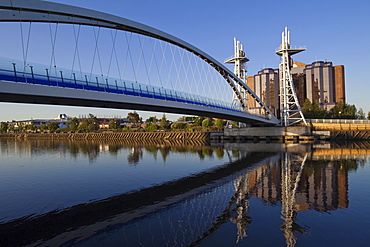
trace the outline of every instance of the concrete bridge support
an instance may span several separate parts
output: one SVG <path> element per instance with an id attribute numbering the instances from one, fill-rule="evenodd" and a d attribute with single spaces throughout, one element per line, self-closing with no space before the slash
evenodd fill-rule
<path id="1" fill-rule="evenodd" d="M 302 139 L 305 140 L 317 138 L 318 136 L 314 137 L 310 126 L 291 126 L 287 127 L 258 127 L 236 128 L 231 128 L 225 129 L 224 134 L 224 139 L 254 140 L 252 141 L 266 140 L 267 142 L 272 141 L 276 141 L 276 140 L 285 142 L 286 141 L 290 141 L 297 142 Z"/>

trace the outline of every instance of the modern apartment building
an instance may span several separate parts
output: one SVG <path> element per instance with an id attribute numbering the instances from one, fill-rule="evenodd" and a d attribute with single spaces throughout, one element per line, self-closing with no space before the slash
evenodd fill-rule
<path id="1" fill-rule="evenodd" d="M 322 110 L 329 110 L 340 102 L 345 103 L 345 86 L 344 67 L 343 65 L 333 66 L 332 62 L 317 61 L 310 64 L 306 64 L 298 62 L 293 62 L 292 74 L 294 85 L 299 103 L 302 106 L 305 100 L 308 99 L 312 102 L 318 102 Z M 273 112 L 277 113 L 280 107 L 279 98 L 280 91 L 279 70 L 277 69 L 266 68 L 260 71 L 255 75 L 247 78 L 247 84 L 262 100 Z M 254 100 L 249 100 L 249 108 L 253 111 L 257 111 L 261 107 L 255 104 Z"/>

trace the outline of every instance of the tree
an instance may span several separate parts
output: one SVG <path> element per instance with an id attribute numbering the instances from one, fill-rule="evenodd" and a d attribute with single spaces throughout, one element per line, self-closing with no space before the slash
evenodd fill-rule
<path id="1" fill-rule="evenodd" d="M 93 114 L 89 114 L 89 117 L 85 119 L 84 118 L 82 122 L 78 127 L 78 129 L 82 131 L 87 132 L 97 131 L 99 128 L 99 123 L 97 118 Z"/>
<path id="2" fill-rule="evenodd" d="M 59 124 L 55 122 L 51 122 L 47 124 L 47 128 L 50 132 L 54 132 L 59 128 Z"/>
<path id="3" fill-rule="evenodd" d="M 368 113 L 368 117 L 367 117 L 370 121 L 370 110 Z"/>
<path id="4" fill-rule="evenodd" d="M 307 97 L 304 102 L 302 108 L 302 113 L 304 114 L 305 118 L 312 119 L 318 119 L 327 118 L 328 116 L 327 112 L 324 110 L 320 110 L 320 106 L 318 102 L 314 101 L 311 104 L 311 102 Z"/>
<path id="5" fill-rule="evenodd" d="M 115 130 L 120 128 L 120 124 L 119 126 L 117 119 L 112 119 L 114 120 L 110 120 L 108 124 L 109 124 L 109 128 L 111 129 L 115 129 Z"/>
<path id="6" fill-rule="evenodd" d="M 78 130 L 85 132 L 89 132 L 89 123 L 88 119 L 83 119 L 81 123 L 78 127 Z"/>
<path id="7" fill-rule="evenodd" d="M 357 111 L 355 105 L 343 104 L 345 103 L 340 102 L 330 110 L 330 114 L 331 118 L 348 119 L 355 119 Z"/>
<path id="8" fill-rule="evenodd" d="M 8 123 L 5 122 L 1 122 L 0 125 L 0 133 L 6 133 L 8 129 Z"/>
<path id="9" fill-rule="evenodd" d="M 362 108 L 360 108 L 357 113 L 357 118 L 360 119 L 365 119 L 365 113 L 364 113 Z"/>
<path id="10" fill-rule="evenodd" d="M 162 129 L 168 129 L 169 126 L 168 121 L 164 113 L 161 119 L 160 126 Z"/>
<path id="11" fill-rule="evenodd" d="M 99 130 L 100 126 L 99 127 L 99 122 L 97 118 L 97 117 L 90 113 L 89 114 L 89 119 L 88 119 L 90 123 L 90 127 L 92 131 L 96 131 Z"/>
<path id="12" fill-rule="evenodd" d="M 147 125 L 146 123 L 145 129 L 152 132 L 158 130 L 158 128 L 159 128 L 157 124 L 153 123 L 148 123 Z"/>
<path id="13" fill-rule="evenodd" d="M 307 98 L 306 98 L 302 106 L 302 111 L 305 112 L 305 111 L 307 112 L 311 111 L 312 104 L 310 100 Z"/>
<path id="14" fill-rule="evenodd" d="M 190 122 L 195 120 L 197 118 L 194 116 L 183 116 L 181 117 L 176 121 L 182 122 L 180 121 L 183 121 Z"/>
<path id="15" fill-rule="evenodd" d="M 78 128 L 79 124 L 79 120 L 75 117 L 71 119 L 68 124 L 71 131 L 76 131 Z"/>
<path id="16" fill-rule="evenodd" d="M 216 127 L 222 128 L 223 126 L 223 120 L 221 119 L 216 119 L 215 124 Z"/>
<path id="17" fill-rule="evenodd" d="M 128 113 L 128 116 L 127 116 L 129 123 L 130 121 L 133 125 L 134 126 L 140 126 L 141 122 L 142 124 L 142 119 L 136 111 Z"/>
<path id="18" fill-rule="evenodd" d="M 40 132 L 45 132 L 48 128 L 46 124 L 42 124 L 44 125 L 40 125 L 39 128 Z"/>
<path id="19" fill-rule="evenodd" d="M 144 121 L 146 122 L 144 123 L 156 123 L 160 121 L 155 117 L 157 116 L 152 116 L 154 117 L 150 117 Z"/>
<path id="20" fill-rule="evenodd" d="M 12 133 L 15 132 L 15 128 L 14 124 L 8 124 L 8 132 Z"/>
<path id="21" fill-rule="evenodd" d="M 211 118 L 207 118 L 203 120 L 202 123 L 202 127 L 211 127 L 213 124 L 213 119 Z"/>
<path id="22" fill-rule="evenodd" d="M 34 122 L 30 122 L 32 123 L 25 126 L 26 130 L 29 130 L 33 132 L 34 131 L 38 128 L 37 127 Z"/>
<path id="23" fill-rule="evenodd" d="M 188 125 L 187 124 L 186 122 L 175 122 L 177 123 L 172 123 L 171 125 L 171 129 L 177 130 L 181 130 L 179 129 L 183 130 L 186 129 Z"/>
<path id="24" fill-rule="evenodd" d="M 199 116 L 195 118 L 194 121 L 194 126 L 202 126 L 202 123 L 205 118 L 206 117 L 203 117 Z"/>

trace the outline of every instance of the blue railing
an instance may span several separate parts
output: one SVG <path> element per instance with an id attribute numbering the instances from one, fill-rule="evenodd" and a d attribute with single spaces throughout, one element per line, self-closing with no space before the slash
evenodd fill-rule
<path id="1" fill-rule="evenodd" d="M 41 69 L 43 65 L 29 66 L 31 65 L 23 66 L 23 72 L 17 68 L 17 64 L 22 64 L 22 62 L 15 63 L 0 58 L 0 80 L 41 85 L 76 89 L 119 94 L 164 100 L 196 105 L 204 106 L 236 112 L 250 114 L 240 109 L 242 108 L 233 104 L 220 101 L 213 99 L 192 94 L 171 90 L 135 82 L 123 81 L 116 78 L 110 78 L 92 74 L 88 75 L 80 73 L 75 73 L 69 70 L 65 69 L 57 71 L 55 67 L 51 69 Z M 266 116 L 259 116 L 263 118 L 268 119 Z"/>

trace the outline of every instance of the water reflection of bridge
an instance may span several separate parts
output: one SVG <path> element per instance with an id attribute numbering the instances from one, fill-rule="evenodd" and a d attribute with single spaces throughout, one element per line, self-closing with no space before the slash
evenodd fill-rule
<path id="1" fill-rule="evenodd" d="M 281 227 L 285 237 L 287 246 L 295 246 L 297 239 L 297 233 L 304 234 L 307 230 L 307 226 L 301 226 L 296 223 L 297 214 L 302 211 L 309 209 L 324 212 L 347 208 L 348 206 L 348 171 L 357 169 L 358 162 L 347 163 L 349 162 L 320 162 L 313 160 L 307 160 L 308 154 L 303 155 L 287 153 L 281 153 L 281 157 L 271 163 L 272 159 L 262 165 L 258 166 L 244 174 L 234 181 L 235 193 L 231 198 L 227 207 L 207 231 L 192 244 L 194 245 L 202 241 L 216 230 L 229 219 L 237 226 L 236 237 L 236 243 L 247 237 L 247 231 L 249 226 L 252 222 L 252 218 L 249 213 L 249 201 L 252 197 L 261 199 L 268 205 L 276 205 L 281 204 L 282 209 L 281 216 L 283 221 Z"/>
<path id="2" fill-rule="evenodd" d="M 219 231 L 224 224 L 235 224 L 235 242 L 247 239 L 249 226 L 254 223 L 252 214 L 249 212 L 250 200 L 254 198 L 260 199 L 268 205 L 282 205 L 282 220 L 280 226 L 284 234 L 288 246 L 294 246 L 297 240 L 298 234 L 307 231 L 306 227 L 296 224 L 297 216 L 306 210 L 315 210 L 321 212 L 331 211 L 348 207 L 348 172 L 357 169 L 360 163 L 356 160 L 327 160 L 327 154 L 331 152 L 358 154 L 357 159 L 367 152 L 343 149 L 325 150 L 304 146 L 290 145 L 268 146 L 269 153 L 261 152 L 266 144 L 258 145 L 244 143 L 225 145 L 221 147 L 206 147 L 202 145 L 188 146 L 180 144 L 172 146 L 158 142 L 149 146 L 139 143 L 127 148 L 134 148 L 138 150 L 158 150 L 162 153 L 194 151 L 207 155 L 231 155 L 230 163 L 206 172 L 131 193 L 119 195 L 99 201 L 73 207 L 59 212 L 52 212 L 23 221 L 19 220 L 0 225 L 1 238 L 21 241 L 25 238 L 35 241 L 42 239 L 51 239 L 47 243 L 51 245 L 69 240 L 73 243 L 80 241 L 89 241 L 103 236 L 107 238 L 122 235 L 134 237 L 125 239 L 127 245 L 137 240 L 137 234 L 144 235 L 148 230 L 160 240 L 158 245 L 180 243 L 184 245 L 195 245 L 204 241 L 214 232 Z M 62 142 L 64 147 L 87 153 L 109 152 L 114 155 L 120 148 L 125 148 L 124 142 L 75 142 L 73 149 L 70 142 Z M 47 145 L 46 142 L 32 142 L 24 144 L 29 148 L 33 145 Z M 57 141 L 52 146 L 57 150 L 62 150 Z M 76 229 L 72 232 L 65 233 L 68 229 Z M 35 236 L 35 226 L 39 232 Z M 288 154 L 283 150 L 291 150 Z M 224 151 L 217 154 L 217 150 Z M 143 244 L 147 240 L 141 239 Z"/>

